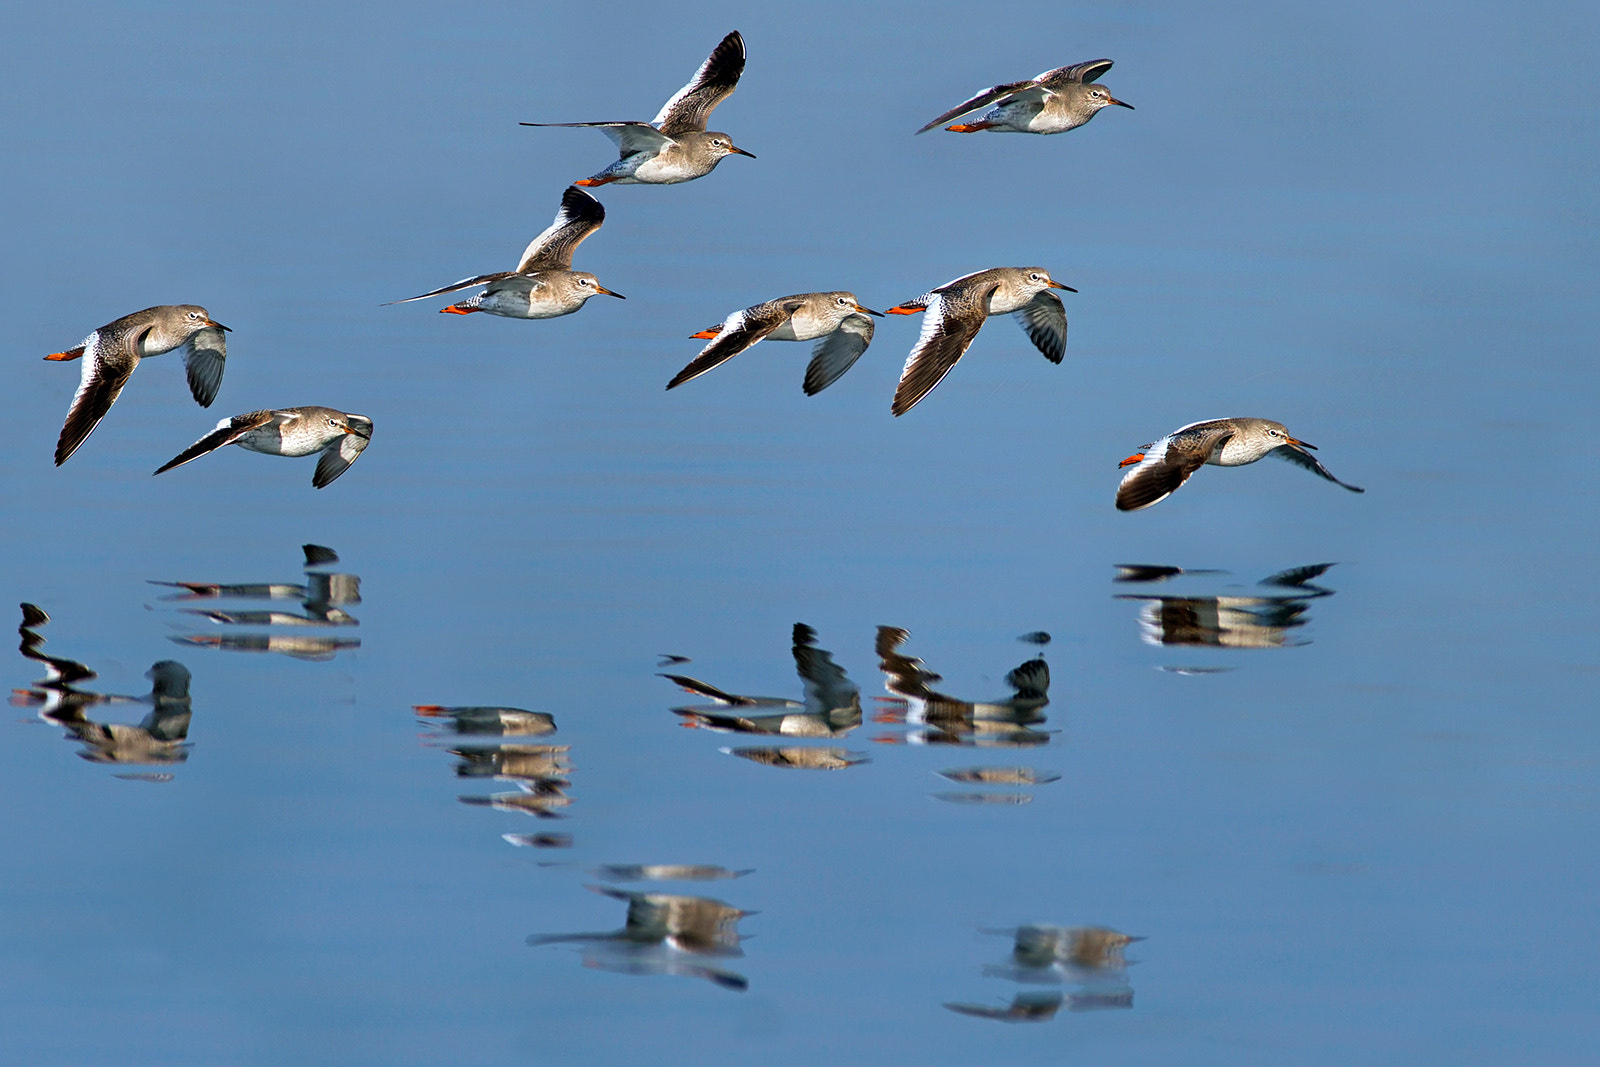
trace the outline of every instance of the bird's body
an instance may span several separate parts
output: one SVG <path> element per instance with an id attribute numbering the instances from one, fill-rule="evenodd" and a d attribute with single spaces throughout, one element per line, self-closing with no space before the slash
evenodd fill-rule
<path id="1" fill-rule="evenodd" d="M 711 370 L 764 339 L 795 341 L 818 340 L 802 386 L 807 395 L 814 395 L 841 377 L 857 360 L 871 342 L 875 328 L 869 316 L 881 314 L 861 306 L 851 292 L 839 291 L 799 294 L 778 298 L 732 313 L 721 323 L 691 336 L 711 342 L 666 385 L 669 390 Z"/>
<path id="2" fill-rule="evenodd" d="M 78 347 L 43 357 L 52 361 L 83 360 L 81 378 L 56 446 L 55 462 L 58 467 L 77 450 L 105 416 L 142 358 L 182 349 L 191 394 L 202 407 L 210 406 L 220 386 L 226 360 L 225 327 L 213 321 L 205 308 L 194 305 L 164 305 L 145 309 L 118 319 L 92 332 Z"/>
<path id="3" fill-rule="evenodd" d="M 728 134 L 706 130 L 706 123 L 715 107 L 734 91 L 745 66 L 746 54 L 742 36 L 735 30 L 721 41 L 688 84 L 672 96 L 652 122 L 520 123 L 527 126 L 597 127 L 617 145 L 621 158 L 604 170 L 575 184 L 589 186 L 611 184 L 674 184 L 692 180 L 710 172 L 728 154 L 754 155 L 734 146 Z"/>
<path id="4" fill-rule="evenodd" d="M 1058 365 L 1064 357 L 1067 331 L 1066 313 L 1059 297 L 1047 291 L 1052 288 L 1077 291 L 1052 279 L 1044 267 L 1016 268 L 1001 267 L 985 270 L 957 278 L 918 298 L 887 309 L 890 314 L 911 314 L 926 310 L 922 332 L 905 365 L 891 410 L 897 416 L 907 412 L 938 384 L 970 346 L 987 317 L 1015 312 L 1022 327 L 1045 358 Z"/>
<path id="5" fill-rule="evenodd" d="M 370 442 L 372 422 L 366 417 L 319 406 L 260 410 L 221 420 L 214 430 L 153 473 L 159 474 L 227 445 L 236 444 L 248 450 L 271 455 L 298 457 L 322 453 L 313 477 L 313 487 L 322 488 L 337 478 L 355 461 Z"/>
<path id="6" fill-rule="evenodd" d="M 592 295 L 622 296 L 603 287 L 593 273 L 571 270 L 573 253 L 580 243 L 603 225 L 605 214 L 602 204 L 577 187 L 567 187 L 553 223 L 529 243 L 515 269 L 464 279 L 426 293 L 390 303 L 410 302 L 482 285 L 485 290 L 463 301 L 442 308 L 440 313 L 463 314 L 482 312 L 511 318 L 542 319 L 563 316 L 577 311 Z"/>
<path id="7" fill-rule="evenodd" d="M 936 118 L 917 131 L 923 133 L 950 120 L 987 106 L 995 105 L 977 121 L 946 127 L 958 133 L 992 132 L 1015 132 L 1047 135 L 1064 132 L 1087 123 L 1105 106 L 1116 105 L 1132 109 L 1131 105 L 1113 97 L 1107 89 L 1095 81 L 1114 65 L 1110 59 L 1098 59 L 1043 72 L 1031 80 L 992 86 Z"/>
<path id="8" fill-rule="evenodd" d="M 1166 498 L 1203 465 L 1209 464 L 1227 467 L 1247 465 L 1269 455 L 1280 456 L 1356 493 L 1364 490 L 1338 480 L 1306 450 L 1316 447 L 1292 437 L 1282 423 L 1258 418 L 1228 418 L 1192 423 L 1150 444 L 1121 462 L 1122 467 L 1132 466 L 1119 485 L 1115 504 L 1120 511 L 1142 510 Z"/>

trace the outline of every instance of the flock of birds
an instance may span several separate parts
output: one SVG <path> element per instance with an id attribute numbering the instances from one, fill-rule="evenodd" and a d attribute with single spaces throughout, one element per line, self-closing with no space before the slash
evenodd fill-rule
<path id="1" fill-rule="evenodd" d="M 478 293 L 440 309 L 444 313 L 541 319 L 573 314 L 595 295 L 623 296 L 602 286 L 594 273 L 572 270 L 573 252 L 605 220 L 604 206 L 583 188 L 613 184 L 676 184 L 705 176 L 727 155 L 754 156 L 706 125 L 714 109 L 736 89 L 747 59 L 743 37 L 735 30 L 722 40 L 692 78 L 650 121 L 527 123 L 523 126 L 597 127 L 618 146 L 618 161 L 565 189 L 555 221 L 527 246 L 515 269 L 474 276 L 393 304 L 425 299 L 477 287 Z M 1064 360 L 1068 324 L 1064 304 L 1052 289 L 1076 292 L 1041 267 L 996 267 L 961 276 L 886 311 L 890 314 L 925 314 L 920 334 L 906 361 L 891 407 L 895 417 L 905 414 L 938 385 L 970 347 L 987 318 L 1012 313 L 1037 349 L 1054 364 Z M 58 466 L 74 453 L 105 416 L 141 358 L 182 349 L 192 395 L 208 407 L 218 391 L 226 357 L 225 328 L 198 305 L 168 305 L 138 311 L 97 329 L 76 348 L 44 357 L 53 360 L 83 359 L 81 380 L 54 453 Z M 724 321 L 690 336 L 710 342 L 666 386 L 669 391 L 713 369 L 764 339 L 815 342 L 802 387 L 808 396 L 820 392 L 849 370 L 870 345 L 878 312 L 862 306 L 852 292 L 791 294 L 731 313 Z M 1142 510 L 1166 498 L 1203 465 L 1241 466 L 1275 454 L 1352 491 L 1364 491 L 1337 479 L 1279 422 L 1256 418 L 1227 418 L 1193 423 L 1145 446 L 1120 464 L 1129 468 L 1115 496 L 1118 510 Z M 1096 81 L 1114 65 L 1107 58 L 1045 71 L 1033 79 L 990 86 L 925 124 L 917 134 L 987 108 L 976 120 L 946 126 L 952 132 L 1060 133 L 1085 124 L 1108 105 L 1133 109 Z M 157 475 L 229 444 L 272 455 L 320 455 L 312 483 L 319 489 L 343 474 L 371 441 L 372 421 L 362 416 L 314 406 L 255 411 L 231 417 L 156 471 Z"/>

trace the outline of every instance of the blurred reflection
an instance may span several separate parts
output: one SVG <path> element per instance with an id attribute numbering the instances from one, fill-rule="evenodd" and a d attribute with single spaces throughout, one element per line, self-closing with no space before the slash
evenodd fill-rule
<path id="1" fill-rule="evenodd" d="M 629 904 L 624 928 L 615 931 L 528 936 L 527 944 L 537 946 L 561 943 L 582 943 L 584 966 L 622 974 L 639 975 L 677 975 L 704 978 L 724 988 L 742 991 L 749 987 L 745 976 L 712 965 L 709 960 L 743 957 L 737 923 L 749 913 L 712 898 L 656 893 L 643 893 L 596 886 L 589 889 Z"/>
<path id="2" fill-rule="evenodd" d="M 939 772 L 940 776 L 954 782 L 975 785 L 1013 787 L 1011 792 L 950 792 L 932 794 L 937 799 L 952 803 L 1000 805 L 1007 804 L 1018 805 L 1031 803 L 1033 794 L 1022 791 L 1026 788 L 1058 781 L 1061 775 L 1051 772 L 1041 772 L 1027 766 L 975 766 L 962 768 L 952 768 Z"/>
<path id="3" fill-rule="evenodd" d="M 96 678 L 96 673 L 80 662 L 42 653 L 45 640 L 36 629 L 49 622 L 49 615 L 35 605 L 23 603 L 19 631 L 21 655 L 46 665 L 46 677 L 31 688 L 13 690 L 12 704 L 39 708 L 40 719 L 66 729 L 68 739 L 82 744 L 79 756 L 90 762 L 126 765 L 173 765 L 187 761 L 190 744 L 186 741 L 191 718 L 189 688 L 191 673 L 179 662 L 168 660 L 156 662 L 145 675 L 154 683 L 150 694 L 143 696 L 108 695 L 75 688 L 75 683 Z M 152 709 L 137 725 L 90 720 L 84 709 L 111 704 L 149 704 Z M 170 780 L 170 775 L 140 774 L 123 776 L 148 781 Z"/>
<path id="4" fill-rule="evenodd" d="M 1129 944 L 1144 939 L 1102 926 L 1068 927 L 1029 925 L 1013 929 L 985 931 L 1013 937 L 1013 951 L 1003 964 L 985 966 L 984 975 L 1027 984 L 1074 984 L 1080 988 L 1073 992 L 1019 993 L 1007 1004 L 997 1006 L 963 1002 L 946 1002 L 944 1007 L 961 1014 L 1009 1022 L 1036 1022 L 1051 1019 L 1062 1007 L 1074 1012 L 1132 1008 L 1134 992 L 1129 984 L 1124 951 Z"/>
<path id="5" fill-rule="evenodd" d="M 792 630 L 792 655 L 805 692 L 803 702 L 781 697 L 749 696 L 729 693 L 692 677 L 675 674 L 661 674 L 687 692 L 711 699 L 712 703 L 674 708 L 673 712 L 682 717 L 684 726 L 721 732 L 811 739 L 843 737 L 861 725 L 862 714 L 859 689 L 833 660 L 831 653 L 816 647 L 816 630 L 799 622 Z M 817 748 L 795 746 L 723 748 L 724 752 L 770 766 L 818 769 L 840 769 L 869 761 L 841 748 Z"/>
<path id="6" fill-rule="evenodd" d="M 436 705 L 414 705 L 414 710 L 420 717 L 450 721 L 439 724 L 459 734 L 475 734 L 536 736 L 555 732 L 554 718 L 547 713 L 527 711 L 519 708 L 477 706 L 447 707 Z"/>
<path id="7" fill-rule="evenodd" d="M 933 690 L 930 684 L 943 678 L 925 669 L 921 660 L 904 655 L 899 650 L 909 636 L 908 630 L 879 626 L 875 645 L 890 697 L 879 697 L 880 709 L 873 722 L 922 727 L 902 735 L 881 735 L 873 740 L 892 743 L 955 744 L 982 746 L 1021 746 L 1049 743 L 1050 733 L 1033 728 L 1046 720 L 1042 709 L 1048 705 L 1049 669 L 1044 658 L 1029 659 L 1007 674 L 1012 696 L 991 702 L 965 702 Z"/>
<path id="8" fill-rule="evenodd" d="M 236 600 L 300 601 L 301 612 L 277 608 L 182 608 L 183 614 L 200 616 L 224 627 L 330 628 L 359 626 L 359 621 L 342 606 L 361 603 L 359 576 L 313 570 L 338 563 L 339 557 L 331 548 L 308 544 L 303 547 L 305 575 L 302 583 L 269 583 L 151 582 L 183 591 L 163 599 L 176 602 Z M 249 652 L 271 652 L 302 659 L 325 661 L 342 651 L 361 647 L 359 638 L 300 633 L 229 633 L 221 634 L 189 634 L 171 638 L 180 644 Z"/>
<path id="9" fill-rule="evenodd" d="M 1028 786 L 1046 784 L 1060 780 L 1061 775 L 1051 772 L 1039 772 L 1030 767 L 970 767 L 966 768 L 953 768 L 938 772 L 941 776 L 956 782 L 991 785 L 1019 785 Z"/>
<path id="10" fill-rule="evenodd" d="M 840 770 L 870 762 L 870 758 L 836 747 L 772 746 L 768 747 L 724 747 L 720 751 L 764 765 L 778 767 L 826 770 Z"/>
<path id="11" fill-rule="evenodd" d="M 458 759 L 455 769 L 457 777 L 486 778 L 502 780 L 531 780 L 563 778 L 571 771 L 566 757 L 571 746 L 563 745 L 541 745 L 506 744 L 495 747 L 455 748 L 447 750 Z"/>
<path id="12" fill-rule="evenodd" d="M 594 873 L 605 881 L 620 882 L 649 881 L 705 881 L 735 879 L 753 873 L 753 869 L 733 870 L 724 867 L 711 865 L 629 865 L 611 864 L 598 867 Z"/>
<path id="13" fill-rule="evenodd" d="M 502 839 L 517 847 L 556 848 L 570 848 L 573 844 L 572 836 L 568 834 L 556 833 L 526 834 L 506 833 L 501 835 Z"/>
<path id="14" fill-rule="evenodd" d="M 463 804 L 489 807 L 504 812 L 518 812 L 541 818 L 552 819 L 564 817 L 560 810 L 570 805 L 572 801 L 564 792 L 570 784 L 566 779 L 540 778 L 526 781 L 517 780 L 518 791 L 497 793 L 486 795 L 462 795 L 457 798 Z"/>
<path id="15" fill-rule="evenodd" d="M 1115 565 L 1116 574 L 1113 580 L 1118 582 L 1149 583 L 1165 581 L 1173 577 L 1186 574 L 1219 574 L 1227 572 L 1214 569 L 1187 569 L 1173 566 L 1132 564 Z"/>
<path id="16" fill-rule="evenodd" d="M 1326 563 L 1294 568 L 1270 576 L 1257 584 L 1295 590 L 1281 595 L 1231 595 L 1192 597 L 1121 594 L 1116 599 L 1141 601 L 1139 620 L 1142 638 L 1146 643 L 1166 646 L 1248 648 L 1280 648 L 1309 643 L 1294 639 L 1292 631 L 1304 625 L 1309 600 L 1331 595 L 1333 590 L 1311 583 L 1335 564 Z M 1184 673 L 1201 673 L 1200 668 L 1183 668 Z M 1118 581 L 1134 580 L 1119 576 Z M 1178 568 L 1166 568 L 1183 574 Z"/>
<path id="17" fill-rule="evenodd" d="M 435 745 L 441 737 L 451 741 L 446 751 L 455 758 L 454 773 L 458 778 L 481 779 L 513 783 L 517 789 L 487 794 L 458 795 L 459 803 L 545 819 L 563 818 L 573 799 L 568 795 L 571 769 L 568 745 L 530 744 L 523 740 L 556 732 L 553 715 L 504 706 L 465 706 L 413 705 L 413 710 L 431 730 L 424 741 Z M 501 834 L 509 843 L 522 847 L 571 847 L 569 835 L 533 834 Z"/>
<path id="18" fill-rule="evenodd" d="M 1065 995 L 1058 991 L 1046 992 L 1024 992 L 1016 994 L 1008 1004 L 996 1006 L 957 1002 L 946 1002 L 943 1006 L 952 1011 L 962 1014 L 1008 1022 L 1043 1022 L 1053 1018 L 1063 1005 Z"/>

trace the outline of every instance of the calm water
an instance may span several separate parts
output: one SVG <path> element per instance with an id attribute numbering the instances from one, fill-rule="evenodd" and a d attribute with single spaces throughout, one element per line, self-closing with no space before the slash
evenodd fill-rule
<path id="1" fill-rule="evenodd" d="M 385 8 L 59 7 L 14 13 L 0 53 L 9 149 L 0 158 L 8 347 L 3 590 L 23 626 L 0 762 L 9 815 L 0 828 L 0 1037 L 8 1062 L 54 1064 L 587 1062 L 1586 1063 L 1594 1056 L 1600 811 L 1593 291 L 1597 276 L 1596 13 L 1587 5 L 1062 8 L 979 31 L 968 5 L 746 7 L 445 10 L 404 3 Z M 887 410 L 917 320 L 887 319 L 856 369 L 815 399 L 800 393 L 805 346 L 770 342 L 668 395 L 661 387 L 700 347 L 687 334 L 778 293 L 845 287 L 880 309 L 973 269 L 1037 262 L 1074 287 L 1067 362 L 1046 364 L 1011 323 L 992 321 L 947 381 L 904 419 Z M 576 262 L 625 296 L 546 323 L 435 315 L 439 302 L 379 304 L 506 266 L 552 216 L 564 186 L 615 158 L 596 131 L 521 129 L 516 122 L 650 117 L 730 28 L 749 41 L 746 78 L 714 120 L 752 153 L 687 186 L 598 189 L 610 217 Z M 201 302 L 235 331 L 217 405 L 192 404 L 176 357 L 151 361 L 68 465 L 49 463 L 78 369 L 39 360 L 122 313 L 166 302 Z M 1115 513 L 1116 461 L 1179 424 L 1232 414 L 1283 420 L 1361 497 L 1281 463 L 1211 470 L 1150 512 Z M 981 86 L 1104 54 L 1121 108 L 1058 138 L 910 133 Z M 230 413 L 312 402 L 372 416 L 374 445 L 335 486 L 310 489 L 311 464 L 227 450 L 153 480 L 148 473 Z M 1141 937 L 1118 962 L 1024 965 L 1009 930 L 1102 925 Z M 414 706 L 511 706 L 551 716 L 498 733 Z M 723 707 L 658 675 L 795 703 Z M 45 688 L 45 656 L 98 673 Z"/>

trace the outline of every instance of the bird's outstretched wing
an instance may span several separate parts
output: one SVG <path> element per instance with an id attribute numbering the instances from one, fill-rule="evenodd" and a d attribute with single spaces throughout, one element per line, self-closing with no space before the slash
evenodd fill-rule
<path id="1" fill-rule="evenodd" d="M 626 122 L 527 123 L 519 123 L 526 126 L 573 128 L 597 128 L 615 143 L 622 158 L 644 151 L 659 151 L 673 141 L 671 137 L 647 123 L 632 121 Z"/>
<path id="2" fill-rule="evenodd" d="M 550 227 L 533 239 L 523 253 L 516 271 L 523 273 L 552 269 L 570 270 L 574 251 L 580 243 L 602 226 L 605 216 L 603 204 L 574 184 L 565 190 L 558 213 Z"/>
<path id="3" fill-rule="evenodd" d="M 329 444 L 322 452 L 314 472 L 312 482 L 314 488 L 323 488 L 342 475 L 359 456 L 370 443 L 371 422 L 360 426 L 366 433 L 357 432 L 344 434 L 335 442 Z M 352 426 L 359 425 L 352 416 L 351 421 Z"/>
<path id="4" fill-rule="evenodd" d="M 59 437 L 55 453 L 55 465 L 60 466 L 78 449 L 108 412 L 140 361 L 139 348 L 144 331 L 128 332 L 110 344 L 103 340 L 105 332 L 100 330 L 86 342 L 82 350 L 81 378 Z"/>
<path id="5" fill-rule="evenodd" d="M 195 332 L 183 347 L 183 356 L 188 382 L 194 399 L 203 407 L 209 407 L 215 399 L 223 376 L 226 357 L 226 341 L 224 332 L 221 328 L 208 327 Z"/>
<path id="6" fill-rule="evenodd" d="M 1035 78 L 1034 82 L 1048 89 L 1054 90 L 1070 84 L 1089 84 L 1096 81 L 1112 68 L 1113 60 L 1103 58 L 1084 62 L 1043 72 Z"/>
<path id="7" fill-rule="evenodd" d="M 866 350 L 874 335 L 875 325 L 869 316 L 857 313 L 847 315 L 835 331 L 818 339 L 813 348 L 812 358 L 807 368 L 803 384 L 805 395 L 814 395 L 826 388 L 847 372 Z"/>
<path id="8" fill-rule="evenodd" d="M 927 308 L 919 339 L 907 359 L 892 405 L 892 413 L 897 417 L 908 411 L 929 393 L 953 367 L 969 347 L 987 316 L 986 310 L 989 298 L 998 286 L 997 282 L 975 289 L 966 290 L 958 297 L 936 291 Z"/>
<path id="9" fill-rule="evenodd" d="M 1235 433 L 1233 428 L 1220 422 L 1209 426 L 1205 424 L 1179 431 L 1148 448 L 1142 459 L 1122 479 L 1116 495 L 1116 508 L 1123 511 L 1139 510 L 1154 505 L 1169 496 L 1203 465 L 1211 454 Z"/>
<path id="10" fill-rule="evenodd" d="M 1036 87 L 1031 79 L 1018 82 L 999 84 L 983 90 L 967 100 L 932 120 L 916 131 L 919 135 L 951 120 L 1027 89 Z"/>
<path id="11" fill-rule="evenodd" d="M 1328 471 L 1315 457 L 1299 448 L 1286 444 L 1272 450 L 1271 454 L 1314 472 L 1323 478 L 1354 492 L 1363 493 L 1364 489 L 1343 482 Z"/>
<path id="12" fill-rule="evenodd" d="M 669 382 L 666 388 L 670 390 L 711 370 L 749 348 L 767 336 L 785 322 L 804 304 L 804 299 L 770 301 L 734 313 L 725 320 L 716 335 L 704 349 Z"/>
<path id="13" fill-rule="evenodd" d="M 662 133 L 672 136 L 683 132 L 705 130 L 711 113 L 721 101 L 734 91 L 745 67 L 746 51 L 742 37 L 738 31 L 730 33 L 719 43 L 688 84 L 678 91 L 662 108 L 653 122 Z"/>
<path id="14" fill-rule="evenodd" d="M 1040 352 L 1053 363 L 1059 364 L 1063 361 L 1067 337 L 1067 319 L 1062 300 L 1053 292 L 1041 291 L 1026 305 L 1015 313 L 1016 319 Z"/>
<path id="15" fill-rule="evenodd" d="M 235 416 L 221 420 L 213 431 L 200 439 L 153 473 L 158 474 L 182 465 L 224 446 L 233 443 L 246 433 L 284 418 L 280 411 L 262 410 Z"/>
<path id="16" fill-rule="evenodd" d="M 458 291 L 462 289 L 480 285 L 485 285 L 512 277 L 517 271 L 502 271 L 460 280 L 449 285 L 413 297 L 387 302 L 383 306 L 414 301 Z"/>

